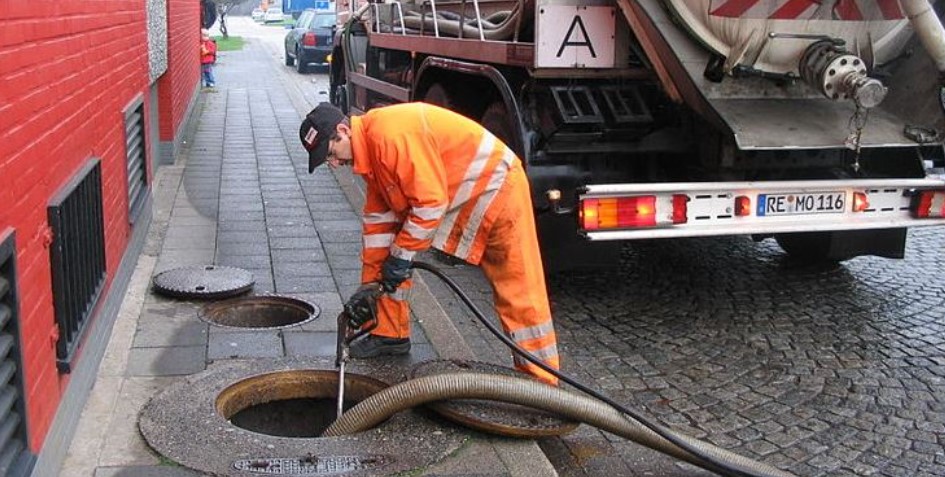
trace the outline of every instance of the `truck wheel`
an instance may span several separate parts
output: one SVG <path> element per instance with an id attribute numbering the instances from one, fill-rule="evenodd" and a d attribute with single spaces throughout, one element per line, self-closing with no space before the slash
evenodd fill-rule
<path id="1" fill-rule="evenodd" d="M 452 103 L 450 96 L 446 88 L 439 83 L 435 83 L 428 89 L 423 98 L 423 101 L 427 103 L 436 105 L 447 109 L 451 109 Z"/>
<path id="2" fill-rule="evenodd" d="M 285 56 L 284 54 L 285 60 L 285 65 L 288 66 L 293 66 L 295 63 L 295 59 L 289 54 L 288 50 L 285 50 Z"/>
<path id="3" fill-rule="evenodd" d="M 296 68 L 298 73 L 303 74 L 307 73 L 307 65 L 302 54 L 300 50 L 296 50 Z"/>
<path id="4" fill-rule="evenodd" d="M 824 264 L 837 263 L 841 260 L 830 256 L 831 241 L 833 240 L 832 232 L 807 232 L 802 233 L 777 234 L 775 238 L 779 246 L 793 259 L 808 264 Z"/>
<path id="5" fill-rule="evenodd" d="M 507 146 L 513 144 L 510 140 L 512 136 L 512 129 L 509 123 L 507 110 L 503 101 L 495 101 L 488 106 L 481 117 L 480 122 L 483 126 L 504 142 Z"/>

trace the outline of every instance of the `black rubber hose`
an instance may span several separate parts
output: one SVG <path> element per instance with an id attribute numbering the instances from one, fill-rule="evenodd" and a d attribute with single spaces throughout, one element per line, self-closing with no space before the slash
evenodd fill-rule
<path id="1" fill-rule="evenodd" d="M 722 475 L 750 477 L 756 477 L 769 474 L 756 474 L 749 468 L 720 460 L 716 456 L 704 455 L 703 449 L 693 446 L 690 440 L 686 439 L 633 410 L 620 404 L 603 394 L 596 391 L 551 367 L 510 339 L 490 321 L 455 282 L 441 271 L 432 265 L 418 261 L 413 261 L 411 268 L 427 271 L 441 279 L 461 300 L 473 313 L 480 322 L 494 335 L 517 354 L 540 368 L 579 390 L 607 404 L 622 413 L 630 417 L 664 439 L 704 461 L 699 466 Z"/>

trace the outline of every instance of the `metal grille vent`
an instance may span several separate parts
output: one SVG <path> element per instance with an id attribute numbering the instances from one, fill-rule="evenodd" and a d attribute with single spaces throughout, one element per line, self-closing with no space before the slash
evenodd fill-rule
<path id="1" fill-rule="evenodd" d="M 145 134 L 144 109 L 143 99 L 138 98 L 125 110 L 125 133 L 128 191 L 129 219 L 132 224 L 139 214 L 146 200 L 148 184 L 147 179 L 147 146 Z"/>
<path id="2" fill-rule="evenodd" d="M 27 447 L 28 438 L 25 420 L 25 405 L 21 369 L 21 357 L 19 325 L 15 267 L 14 238 L 13 234 L 9 234 L 5 240 L 0 234 L 0 475 L 9 476 L 20 476 L 27 475 L 34 460 Z"/>
<path id="3" fill-rule="evenodd" d="M 57 363 L 61 372 L 70 372 L 72 358 L 88 323 L 102 290 L 106 277 L 101 182 L 101 167 L 99 159 L 93 159 L 53 198 L 48 208 L 48 220 L 54 237 L 50 249 L 52 272 L 54 308 L 59 331 L 57 346 Z"/>

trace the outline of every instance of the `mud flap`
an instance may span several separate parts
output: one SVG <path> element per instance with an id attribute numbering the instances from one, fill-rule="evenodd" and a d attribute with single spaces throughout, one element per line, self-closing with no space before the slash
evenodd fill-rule
<path id="1" fill-rule="evenodd" d="M 900 259 L 904 257 L 907 229 L 902 228 L 886 229 L 800 233 L 788 234 L 780 234 L 776 236 L 777 243 L 790 255 L 795 258 L 806 261 L 841 261 L 864 255 L 871 255 L 883 257 Z"/>
<path id="2" fill-rule="evenodd" d="M 577 224 L 572 216 L 557 216 L 545 214 L 536 217 L 536 221 L 544 269 L 546 274 L 571 270 L 600 270 L 617 267 L 620 263 L 619 259 L 622 241 L 608 241 L 592 242 L 580 236 L 577 232 Z"/>

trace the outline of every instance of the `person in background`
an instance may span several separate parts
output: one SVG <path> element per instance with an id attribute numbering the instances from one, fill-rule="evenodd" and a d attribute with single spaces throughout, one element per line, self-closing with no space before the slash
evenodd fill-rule
<path id="1" fill-rule="evenodd" d="M 215 87 L 215 80 L 213 72 L 213 66 L 216 62 L 217 46 L 215 41 L 210 38 L 210 32 L 206 29 L 201 29 L 200 57 L 202 74 L 202 85 L 205 87 Z"/>
<path id="2" fill-rule="evenodd" d="M 340 109 L 323 102 L 308 114 L 300 126 L 300 139 L 309 154 L 309 173 L 326 161 L 332 168 L 350 164 L 354 173 L 362 176 L 367 186 L 363 216 L 362 287 L 348 300 L 349 326 L 358 327 L 367 321 L 376 305 L 378 326 L 367 336 L 351 344 L 351 357 L 364 358 L 408 353 L 410 349 L 409 309 L 405 297 L 411 286 L 410 265 L 416 254 L 431 247 L 480 267 L 493 288 L 495 309 L 507 336 L 553 369 L 559 369 L 559 358 L 538 243 L 528 180 L 518 157 L 508 146 L 475 121 L 446 109 L 424 103 L 407 103 L 372 109 L 363 115 L 348 118 Z M 517 355 L 515 367 L 555 386 L 559 379 Z M 379 287 L 387 293 L 376 297 Z"/>

